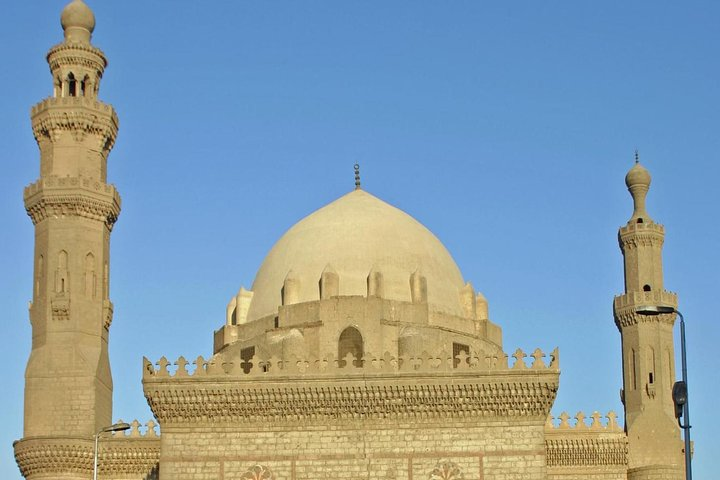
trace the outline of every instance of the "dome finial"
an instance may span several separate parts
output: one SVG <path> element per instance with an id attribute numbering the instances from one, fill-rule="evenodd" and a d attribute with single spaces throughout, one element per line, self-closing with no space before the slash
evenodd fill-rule
<path id="1" fill-rule="evenodd" d="M 64 31 L 65 40 L 69 42 L 78 42 L 89 43 L 95 26 L 95 17 L 91 9 L 85 4 L 83 0 L 72 0 L 63 10 L 61 16 L 61 24 Z"/>
<path id="2" fill-rule="evenodd" d="M 360 175 L 360 167 L 358 163 L 354 163 L 355 183 L 355 190 L 360 190 L 361 188 Z"/>
<path id="3" fill-rule="evenodd" d="M 639 154 L 637 150 L 635 152 L 635 163 L 626 175 L 625 180 L 626 185 L 633 199 L 634 205 L 634 211 L 630 221 L 637 221 L 638 223 L 651 220 L 646 211 L 645 204 L 645 199 L 651 183 L 651 177 L 649 172 L 639 162 Z"/>

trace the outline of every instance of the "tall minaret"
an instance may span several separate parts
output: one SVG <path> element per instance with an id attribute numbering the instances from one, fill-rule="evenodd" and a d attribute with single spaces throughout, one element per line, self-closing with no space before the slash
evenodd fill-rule
<path id="1" fill-rule="evenodd" d="M 111 425 L 112 383 L 108 354 L 108 338 L 113 310 L 109 297 L 109 245 L 111 231 L 120 211 L 120 198 L 113 186 L 106 183 L 107 159 L 117 135 L 118 119 L 112 107 L 97 100 L 99 86 L 107 61 L 102 51 L 90 44 L 95 22 L 94 14 L 82 0 L 74 0 L 63 9 L 61 19 L 65 40 L 51 49 L 47 56 L 53 82 L 53 95 L 33 107 L 31 113 L 33 133 L 40 149 L 40 178 L 24 190 L 25 207 L 35 227 L 33 298 L 29 311 L 32 330 L 32 349 L 26 370 L 24 428 L 24 438 L 16 444 L 16 458 L 25 475 L 53 473 L 54 468 L 69 469 L 62 478 L 76 478 L 71 471 L 86 471 L 92 460 L 77 453 L 77 449 L 92 451 L 92 437 L 99 429 Z M 37 457 L 30 471 L 24 470 L 23 462 L 36 442 L 75 451 L 75 460 Z M 45 457 L 60 455 L 59 451 L 45 449 Z M 49 470 L 40 467 L 47 462 Z M 77 478 L 88 478 L 85 472 Z"/>
<path id="2" fill-rule="evenodd" d="M 625 180 L 634 202 L 634 211 L 627 224 L 619 229 L 619 243 L 624 259 L 625 293 L 614 300 L 614 318 L 622 338 L 623 386 L 622 396 L 625 410 L 626 431 L 629 443 L 629 480 L 639 480 L 651 478 L 674 479 L 684 478 L 682 446 L 671 393 L 675 377 L 674 364 L 673 329 L 676 314 L 644 315 L 637 312 L 640 307 L 655 306 L 677 306 L 677 296 L 663 288 L 662 249 L 664 238 L 664 227 L 651 219 L 646 210 L 645 200 L 651 181 L 650 173 L 636 160 L 636 164 L 629 171 Z"/>

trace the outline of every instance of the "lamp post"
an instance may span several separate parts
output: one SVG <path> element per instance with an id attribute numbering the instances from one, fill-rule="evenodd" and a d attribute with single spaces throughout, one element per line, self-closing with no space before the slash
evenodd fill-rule
<path id="1" fill-rule="evenodd" d="M 675 415 L 678 420 L 678 424 L 683 431 L 685 448 L 685 468 L 686 480 L 692 480 L 690 441 L 689 398 L 688 392 L 685 329 L 684 315 L 673 306 L 653 305 L 637 307 L 637 313 L 644 315 L 677 314 L 680 319 L 681 349 L 682 373 L 682 380 L 674 383 L 672 390 L 672 397 L 675 404 Z M 680 420 L 684 417 L 684 423 Z"/>
<path id="2" fill-rule="evenodd" d="M 99 440 L 100 436 L 104 433 L 129 430 L 130 426 L 128 423 L 120 422 L 101 429 L 95 434 L 94 439 L 94 459 L 93 480 L 97 480 L 98 458 L 98 448 Z"/>

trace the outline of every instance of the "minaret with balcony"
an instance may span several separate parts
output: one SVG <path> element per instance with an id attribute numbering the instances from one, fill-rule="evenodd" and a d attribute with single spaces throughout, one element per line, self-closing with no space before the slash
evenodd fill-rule
<path id="1" fill-rule="evenodd" d="M 654 222 L 647 212 L 645 202 L 651 181 L 650 173 L 635 158 L 636 162 L 626 176 L 626 183 L 634 202 L 633 213 L 627 224 L 619 229 L 618 239 L 624 259 L 625 293 L 614 299 L 614 318 L 621 335 L 622 344 L 623 388 L 621 394 L 625 411 L 625 424 L 628 440 L 628 480 L 684 478 L 682 444 L 671 393 L 675 378 L 674 361 L 673 328 L 676 314 L 645 315 L 637 312 L 651 306 L 677 306 L 677 296 L 663 288 L 662 250 L 664 239 L 664 227 Z"/>
<path id="2" fill-rule="evenodd" d="M 50 49 L 47 58 L 52 76 L 52 96 L 32 107 L 32 129 L 40 151 L 40 178 L 24 190 L 24 203 L 35 229 L 33 294 L 29 312 L 32 334 L 32 348 L 26 370 L 24 428 L 24 437 L 16 446 L 20 468 L 30 478 L 46 478 L 48 474 L 71 478 L 86 478 L 91 464 L 93 434 L 111 423 L 113 389 L 108 354 L 108 341 L 113 309 L 109 296 L 109 248 L 111 232 L 120 212 L 120 198 L 114 187 L 107 183 L 107 161 L 118 131 L 118 119 L 112 107 L 98 100 L 99 87 L 107 61 L 102 51 L 90 44 L 96 18 L 84 1 L 74 0 L 62 11 L 61 21 L 65 40 Z"/>

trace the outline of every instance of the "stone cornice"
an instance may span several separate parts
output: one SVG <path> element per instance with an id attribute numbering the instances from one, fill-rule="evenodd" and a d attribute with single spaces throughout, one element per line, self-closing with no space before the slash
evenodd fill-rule
<path id="1" fill-rule="evenodd" d="M 58 216 L 77 216 L 103 222 L 111 229 L 119 216 L 121 207 L 121 199 L 114 186 L 82 177 L 51 177 L 41 179 L 25 188 L 24 197 L 26 210 L 35 225 L 49 217 Z"/>
<path id="2" fill-rule="evenodd" d="M 661 248 L 664 242 L 664 228 L 662 225 L 653 223 L 632 223 L 620 228 L 618 234 L 618 239 L 620 247 L 623 252 L 640 247 L 652 247 Z"/>
<path id="3" fill-rule="evenodd" d="M 94 443 L 92 437 L 28 437 L 14 443 L 15 457 L 20 470 L 24 477 L 39 475 L 81 474 L 91 477 L 93 469 Z M 101 441 L 98 456 L 99 471 L 105 475 L 124 474 L 147 475 L 155 469 L 159 461 L 160 445 L 160 438 L 152 436 L 142 437 L 127 437 L 116 435 Z"/>
<path id="4" fill-rule="evenodd" d="M 88 97 L 61 97 L 46 99 L 34 106 L 31 111 L 32 124 L 34 137 L 38 143 L 44 140 L 55 141 L 60 133 L 64 131 L 72 132 L 79 140 L 81 135 L 90 134 L 99 137 L 101 143 L 99 147 L 105 153 L 109 152 L 112 148 L 116 139 L 119 126 L 119 120 L 112 106 Z"/>
<path id="5" fill-rule="evenodd" d="M 63 42 L 51 48 L 47 54 L 47 60 L 51 70 L 55 70 L 58 66 L 70 64 L 78 65 L 79 64 L 88 67 L 97 69 L 101 74 L 108 63 L 103 51 L 92 45 L 78 42 L 71 43 Z"/>
<path id="6" fill-rule="evenodd" d="M 320 420 L 375 419 L 409 419 L 522 416 L 543 418 L 550 409 L 558 388 L 558 373 L 536 374 L 525 373 L 502 378 L 469 376 L 462 378 L 455 376 L 439 376 L 432 378 L 389 376 L 370 378 L 289 378 L 282 382 L 257 382 L 242 384 L 227 380 L 221 382 L 214 380 L 187 382 L 143 381 L 145 395 L 154 414 L 163 425 L 204 423 L 210 421 L 214 423 L 255 422 L 261 421 L 282 422 L 307 419 Z"/>
<path id="7" fill-rule="evenodd" d="M 460 359 L 459 368 L 453 368 L 453 364 L 436 357 L 437 363 L 413 363 L 413 359 L 405 359 L 401 366 L 392 358 L 364 360 L 364 367 L 354 367 L 352 358 L 346 359 L 343 367 L 324 360 L 324 367 L 308 362 L 290 362 L 283 368 L 277 368 L 278 360 L 264 362 L 253 359 L 255 366 L 247 374 L 228 365 L 220 366 L 205 362 L 200 356 L 196 364 L 201 367 L 191 376 L 185 369 L 188 362 L 181 358 L 176 363 L 178 369 L 173 377 L 167 371 L 168 360 L 161 359 L 158 371 L 145 359 L 143 367 L 143 384 L 145 395 L 154 414 L 163 425 L 186 425 L 211 421 L 215 423 L 254 423 L 260 421 L 283 423 L 301 420 L 344 421 L 351 419 L 436 419 L 519 416 L 546 419 L 558 388 L 559 372 L 556 353 L 549 367 L 541 361 L 542 352 L 536 351 L 534 364 L 528 367 L 522 359 L 526 355 L 518 350 L 514 367 L 508 367 L 506 358 L 492 368 L 476 363 L 470 364 L 467 357 Z"/>
<path id="8" fill-rule="evenodd" d="M 627 437 L 620 433 L 609 436 L 603 436 L 590 432 L 582 434 L 567 433 L 547 436 L 545 441 L 547 468 L 615 466 L 623 469 L 627 468 L 628 461 L 627 457 L 628 453 Z"/>

